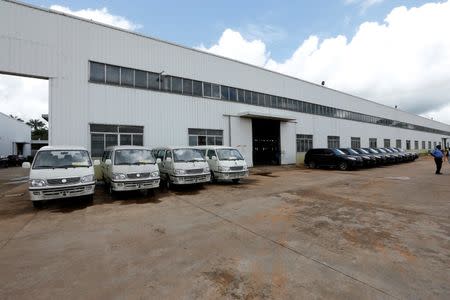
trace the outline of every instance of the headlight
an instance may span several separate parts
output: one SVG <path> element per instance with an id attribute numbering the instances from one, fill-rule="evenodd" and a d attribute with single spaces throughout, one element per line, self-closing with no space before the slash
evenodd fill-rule
<path id="1" fill-rule="evenodd" d="M 159 171 L 155 171 L 151 173 L 150 176 L 153 177 L 158 177 L 159 175 Z"/>
<path id="2" fill-rule="evenodd" d="M 182 175 L 186 174 L 186 171 L 183 169 L 175 169 L 175 174 L 178 175 Z"/>
<path id="3" fill-rule="evenodd" d="M 205 167 L 203 171 L 205 173 L 209 173 L 210 171 L 209 167 Z"/>
<path id="4" fill-rule="evenodd" d="M 42 179 L 34 179 L 30 180 L 30 186 L 33 187 L 43 187 L 47 185 L 46 181 Z"/>
<path id="5" fill-rule="evenodd" d="M 115 180 L 124 180 L 126 179 L 126 175 L 121 173 L 114 173 L 113 175 L 112 173 L 112 178 Z"/>
<path id="6" fill-rule="evenodd" d="M 352 157 L 347 157 L 348 160 L 356 160 L 356 158 Z"/>
<path id="7" fill-rule="evenodd" d="M 81 177 L 81 182 L 84 183 L 89 182 L 93 182 L 94 180 L 94 175 L 88 175 Z"/>
<path id="8" fill-rule="evenodd" d="M 219 172 L 226 172 L 230 171 L 230 168 L 228 167 L 219 166 L 218 168 Z"/>

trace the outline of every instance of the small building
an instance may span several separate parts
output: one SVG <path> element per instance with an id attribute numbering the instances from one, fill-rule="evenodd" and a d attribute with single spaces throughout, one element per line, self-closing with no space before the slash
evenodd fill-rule
<path id="1" fill-rule="evenodd" d="M 20 155 L 27 156 L 31 155 L 31 127 L 25 123 L 21 121 L 15 119 L 5 114 L 0 113 L 0 156 L 15 155 Z"/>

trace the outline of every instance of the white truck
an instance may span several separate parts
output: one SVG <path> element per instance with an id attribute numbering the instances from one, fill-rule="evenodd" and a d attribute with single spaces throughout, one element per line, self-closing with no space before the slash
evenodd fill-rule
<path id="1" fill-rule="evenodd" d="M 68 146 L 45 146 L 38 150 L 32 163 L 24 162 L 21 167 L 30 169 L 29 178 L 29 194 L 34 207 L 38 208 L 42 207 L 43 201 L 47 200 L 64 198 L 85 196 L 92 202 L 96 181 L 94 174 L 94 164 L 98 165 L 100 161 L 92 161 L 88 151 L 84 147 Z"/>
<path id="2" fill-rule="evenodd" d="M 160 159 L 159 167 L 161 175 L 161 178 L 170 189 L 171 185 L 199 184 L 209 182 L 211 178 L 208 164 L 205 159 L 200 150 L 192 147 L 162 147 L 153 149 L 154 156 L 158 159 Z"/>
<path id="3" fill-rule="evenodd" d="M 121 191 L 139 190 L 143 190 L 147 192 L 155 188 L 158 188 L 160 183 L 160 177 L 158 165 L 150 149 L 139 146 L 114 146 L 106 149 L 103 154 L 101 164 L 102 173 L 103 179 L 108 188 L 110 194 Z"/>
<path id="4" fill-rule="evenodd" d="M 211 173 L 211 178 L 213 182 L 220 180 L 231 180 L 235 183 L 237 183 L 243 178 L 248 176 L 248 168 L 246 162 L 241 154 L 238 149 L 232 147 L 220 146 L 199 146 L 198 148 L 202 151 L 209 165 Z"/>

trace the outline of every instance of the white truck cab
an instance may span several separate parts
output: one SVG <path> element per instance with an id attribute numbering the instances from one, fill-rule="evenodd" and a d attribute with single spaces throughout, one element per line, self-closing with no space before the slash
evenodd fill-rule
<path id="1" fill-rule="evenodd" d="M 161 179 L 164 180 L 169 187 L 173 184 L 177 185 L 205 183 L 210 181 L 210 171 L 207 162 L 199 149 L 191 147 L 162 147 L 153 149 L 154 156 L 161 160 L 159 164 L 161 175 Z"/>
<path id="2" fill-rule="evenodd" d="M 220 179 L 223 180 L 231 180 L 235 183 L 239 183 L 240 179 L 248 176 L 248 168 L 246 163 L 242 155 L 238 149 L 232 147 L 220 146 L 199 146 L 198 149 L 202 150 L 210 167 L 212 180 L 214 182 Z"/>
<path id="3" fill-rule="evenodd" d="M 156 161 L 152 153 L 151 149 L 139 146 L 113 146 L 106 149 L 103 154 L 101 164 L 103 180 L 108 187 L 111 194 L 118 191 L 143 190 L 147 191 L 159 187 L 160 181 L 159 169 Z"/>
<path id="4" fill-rule="evenodd" d="M 30 169 L 29 178 L 29 191 L 31 200 L 36 208 L 41 207 L 43 199 L 44 200 L 84 196 L 86 196 L 92 201 L 96 182 L 94 174 L 94 167 L 88 151 L 84 147 L 66 146 L 44 146 L 38 150 L 31 165 L 27 162 L 22 163 L 22 167 Z M 98 165 L 100 161 L 95 161 L 94 164 Z"/>

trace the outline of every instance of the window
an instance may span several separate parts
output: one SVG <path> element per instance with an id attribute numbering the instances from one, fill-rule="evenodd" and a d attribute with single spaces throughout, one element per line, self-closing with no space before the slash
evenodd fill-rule
<path id="1" fill-rule="evenodd" d="M 171 90 L 171 76 L 164 75 L 166 76 L 160 76 L 161 86 L 161 88 L 162 90 L 170 92 Z"/>
<path id="2" fill-rule="evenodd" d="M 384 146 L 385 148 L 390 147 L 390 139 L 384 139 Z"/>
<path id="3" fill-rule="evenodd" d="M 432 146 L 431 141 L 428 141 L 428 149 L 432 149 Z"/>
<path id="4" fill-rule="evenodd" d="M 160 75 L 157 73 L 153 73 L 149 72 L 148 75 L 148 88 L 150 89 L 159 90 L 160 88 Z"/>
<path id="5" fill-rule="evenodd" d="M 437 142 L 433 142 L 434 149 L 437 145 Z"/>
<path id="6" fill-rule="evenodd" d="M 306 152 L 311 149 L 313 148 L 313 135 L 309 135 L 297 134 L 296 143 L 297 141 L 297 152 Z"/>
<path id="7" fill-rule="evenodd" d="M 212 95 L 211 88 L 211 84 L 209 83 L 204 82 L 203 85 L 203 96 L 207 97 L 211 97 Z"/>
<path id="8" fill-rule="evenodd" d="M 229 100 L 229 87 L 225 86 L 221 86 L 221 99 L 224 100 Z"/>
<path id="9" fill-rule="evenodd" d="M 425 141 L 422 141 L 422 149 L 426 149 L 426 145 Z"/>
<path id="10" fill-rule="evenodd" d="M 251 104 L 251 91 L 245 90 L 245 103 L 247 104 Z"/>
<path id="11" fill-rule="evenodd" d="M 369 147 L 372 148 L 377 148 L 377 139 L 375 138 L 369 138 Z"/>
<path id="12" fill-rule="evenodd" d="M 90 124 L 91 140 L 91 153 L 92 157 L 101 157 L 105 149 L 110 146 L 121 145 L 134 145 L 143 146 L 143 126 L 114 125 L 98 124 Z"/>
<path id="13" fill-rule="evenodd" d="M 327 137 L 328 141 L 328 148 L 339 148 L 340 146 L 340 137 L 338 136 L 329 136 Z"/>
<path id="14" fill-rule="evenodd" d="M 135 86 L 138 87 L 143 88 L 147 88 L 147 73 L 143 71 L 136 70 L 135 73 Z"/>
<path id="15" fill-rule="evenodd" d="M 172 79 L 172 83 L 171 81 L 172 87 L 172 92 L 177 93 L 182 93 L 182 78 L 178 77 L 171 77 Z"/>
<path id="16" fill-rule="evenodd" d="M 189 146 L 212 145 L 222 145 L 223 143 L 223 130 L 205 129 L 199 129 L 189 128 L 188 130 L 188 134 Z"/>
<path id="17" fill-rule="evenodd" d="M 244 102 L 244 90 L 240 89 L 237 90 L 238 94 L 238 102 Z"/>
<path id="18" fill-rule="evenodd" d="M 414 141 L 414 149 L 417 150 L 419 149 L 419 141 Z"/>
<path id="19" fill-rule="evenodd" d="M 214 84 L 212 84 L 212 97 L 214 98 L 218 98 L 219 100 L 221 96 L 220 91 L 220 85 Z"/>
<path id="20" fill-rule="evenodd" d="M 410 150 L 411 148 L 411 141 L 410 140 L 406 140 L 406 150 Z"/>
<path id="21" fill-rule="evenodd" d="M 202 88 L 202 82 L 200 81 L 193 81 L 193 95 L 196 96 L 201 96 L 203 95 Z"/>
<path id="22" fill-rule="evenodd" d="M 128 86 L 134 86 L 134 70 L 129 68 L 121 68 L 121 85 Z"/>
<path id="23" fill-rule="evenodd" d="M 230 87 L 229 90 L 229 100 L 233 101 L 237 101 L 237 89 L 235 88 Z"/>
<path id="24" fill-rule="evenodd" d="M 90 79 L 91 81 L 100 82 L 105 82 L 105 65 L 103 64 L 92 62 L 90 62 Z"/>
<path id="25" fill-rule="evenodd" d="M 361 141 L 359 140 L 362 140 L 358 137 L 351 137 L 351 148 L 361 148 Z"/>
<path id="26" fill-rule="evenodd" d="M 251 92 L 251 103 L 254 105 L 258 105 L 258 93 L 254 92 Z"/>
<path id="27" fill-rule="evenodd" d="M 119 84 L 120 82 L 120 68 L 116 66 L 108 65 L 106 65 L 106 82 L 108 83 L 115 84 Z"/>
<path id="28" fill-rule="evenodd" d="M 189 79 L 183 79 L 183 94 L 190 95 L 194 94 L 193 93 L 193 81 Z"/>
<path id="29" fill-rule="evenodd" d="M 399 139 L 397 139 L 396 142 L 396 147 L 398 148 L 402 148 L 402 141 Z"/>

